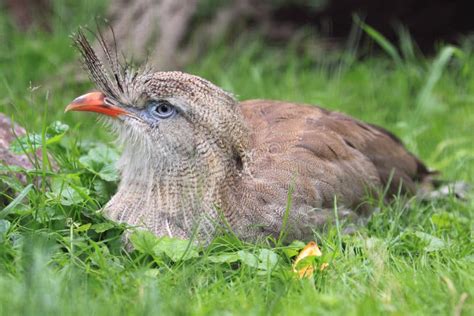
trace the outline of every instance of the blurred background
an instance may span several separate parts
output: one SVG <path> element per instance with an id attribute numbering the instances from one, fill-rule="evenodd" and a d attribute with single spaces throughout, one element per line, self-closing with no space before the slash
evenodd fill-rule
<path id="1" fill-rule="evenodd" d="M 410 37 L 422 52 L 431 53 L 442 43 L 452 43 L 459 44 L 471 38 L 474 27 L 469 0 L 408 0 L 392 1 L 362 0 L 150 0 L 133 0 L 85 1 L 80 4 L 70 1 L 38 0 L 2 0 L 1 5 L 5 15 L 17 31 L 28 32 L 40 30 L 46 33 L 56 32 L 60 23 L 62 29 L 73 30 L 79 22 L 94 28 L 95 20 L 102 25 L 103 18 L 114 29 L 116 38 L 125 54 L 142 61 L 148 55 L 155 66 L 163 69 L 180 67 L 197 60 L 198 56 L 210 48 L 214 42 L 224 39 L 231 44 L 243 34 L 256 33 L 270 45 L 278 46 L 312 44 L 311 51 L 330 51 L 359 43 L 359 20 L 363 21 L 382 34 L 390 41 L 403 41 Z M 111 33 L 106 37 L 111 40 Z"/>

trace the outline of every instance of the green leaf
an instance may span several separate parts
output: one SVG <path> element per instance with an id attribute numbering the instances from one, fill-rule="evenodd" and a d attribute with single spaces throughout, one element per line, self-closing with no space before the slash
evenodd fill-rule
<path id="1" fill-rule="evenodd" d="M 104 180 L 109 182 L 113 182 L 118 180 L 118 173 L 114 165 L 115 164 L 108 164 L 102 167 L 98 172 L 99 177 Z"/>
<path id="2" fill-rule="evenodd" d="M 11 142 L 9 147 L 10 151 L 16 154 L 21 154 L 34 152 L 42 146 L 42 139 L 41 135 L 33 133 L 34 134 L 30 134 L 19 137 L 15 139 Z"/>
<path id="3" fill-rule="evenodd" d="M 43 146 L 43 139 L 41 134 L 33 133 L 29 133 L 29 134 L 19 137 L 12 141 L 10 145 L 10 149 L 13 153 L 20 154 L 33 152 L 39 149 Z M 46 128 L 45 139 L 47 145 L 59 142 L 63 137 L 65 133 L 69 130 L 69 126 L 59 121 L 55 121 Z"/>
<path id="4" fill-rule="evenodd" d="M 91 223 L 87 223 L 87 224 L 82 225 L 75 229 L 76 232 L 81 232 L 88 231 L 90 228 L 92 224 Z"/>
<path id="5" fill-rule="evenodd" d="M 50 124 L 47 128 L 47 133 L 48 133 L 53 136 L 64 134 L 69 130 L 69 126 L 67 124 L 63 123 L 60 121 L 54 121 L 54 122 Z"/>
<path id="6" fill-rule="evenodd" d="M 116 151 L 107 146 L 103 145 L 99 145 L 90 150 L 87 155 L 85 155 L 79 158 L 79 162 L 88 170 L 95 174 L 105 181 L 113 182 L 118 180 L 118 173 L 115 167 L 115 163 L 118 159 L 118 155 Z"/>
<path id="7" fill-rule="evenodd" d="M 100 179 L 94 179 L 93 185 L 95 193 L 96 199 L 103 204 L 109 200 L 111 196 L 115 193 L 116 189 L 116 184 Z"/>
<path id="8" fill-rule="evenodd" d="M 179 239 L 167 237 L 162 237 L 158 239 L 158 242 L 153 249 L 156 255 L 160 255 L 164 253 L 167 256 L 174 262 L 181 261 L 190 260 L 188 259 L 199 257 L 199 253 L 196 246 L 188 240 Z"/>
<path id="9" fill-rule="evenodd" d="M 241 250 L 237 252 L 237 253 L 241 262 L 251 267 L 256 268 L 258 267 L 258 259 L 256 255 L 248 251 L 242 250 Z"/>
<path id="10" fill-rule="evenodd" d="M 446 243 L 442 240 L 432 235 L 422 232 L 415 232 L 415 236 L 422 240 L 426 245 L 424 248 L 425 251 L 430 252 L 437 251 L 446 248 Z"/>
<path id="11" fill-rule="evenodd" d="M 236 262 L 240 260 L 240 257 L 238 253 L 234 252 L 235 253 L 226 253 L 218 255 L 212 256 L 208 256 L 207 258 L 209 262 L 216 263 L 231 263 Z"/>
<path id="12" fill-rule="evenodd" d="M 48 145 L 52 144 L 57 143 L 62 139 L 65 133 L 69 130 L 69 126 L 59 121 L 55 121 L 49 125 L 46 130 L 46 144 Z"/>
<path id="13" fill-rule="evenodd" d="M 434 225 L 438 228 L 448 228 L 452 226 L 452 220 L 447 213 L 443 213 L 439 214 L 433 214 L 431 217 L 431 219 Z"/>
<path id="14" fill-rule="evenodd" d="M 444 212 L 440 213 L 432 214 L 431 219 L 432 221 L 435 226 L 440 229 L 448 229 L 453 227 L 454 226 L 463 226 L 468 227 L 469 225 L 469 220 L 466 218 L 457 215 L 452 213 L 453 212 Z"/>
<path id="15" fill-rule="evenodd" d="M 101 233 L 111 229 L 115 227 L 115 225 L 109 222 L 105 222 L 103 223 L 99 223 L 92 225 L 91 229 L 92 229 L 98 233 Z"/>
<path id="16" fill-rule="evenodd" d="M 262 249 L 258 252 L 258 256 L 259 264 L 258 268 L 262 270 L 272 270 L 277 264 L 279 260 L 279 259 L 278 255 L 274 252 L 270 250 L 266 249 Z"/>
<path id="17" fill-rule="evenodd" d="M 267 271 L 272 270 L 277 264 L 279 260 L 278 255 L 274 252 L 270 250 L 266 249 L 259 249 L 255 254 L 248 251 L 242 250 L 237 252 L 238 255 L 241 262 L 249 266 L 260 270 Z"/>
<path id="18" fill-rule="evenodd" d="M 134 248 L 138 251 L 147 254 L 154 256 L 162 256 L 164 255 L 175 262 L 187 260 L 192 258 L 199 257 L 198 247 L 188 240 L 166 237 L 158 238 L 150 232 L 142 230 L 138 230 L 131 234 L 130 239 Z"/>
<path id="19" fill-rule="evenodd" d="M 75 187 L 71 185 L 63 179 L 56 179 L 52 181 L 51 187 L 52 187 L 51 192 L 47 192 L 46 194 L 49 199 L 58 201 L 61 204 L 67 206 L 75 205 L 83 203 L 85 201 L 84 194 L 86 197 L 89 193 L 89 190 L 85 188 L 79 187 Z"/>
<path id="20" fill-rule="evenodd" d="M 306 245 L 305 243 L 301 241 L 295 240 L 289 245 L 281 249 L 289 258 L 296 256 Z"/>
<path id="21" fill-rule="evenodd" d="M 152 255 L 155 255 L 154 248 L 158 243 L 158 238 L 150 232 L 143 230 L 137 230 L 130 235 L 130 240 L 135 250 L 142 253 Z"/>

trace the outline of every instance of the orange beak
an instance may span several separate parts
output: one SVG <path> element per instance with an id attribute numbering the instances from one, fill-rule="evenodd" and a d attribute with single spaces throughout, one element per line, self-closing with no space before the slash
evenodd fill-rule
<path id="1" fill-rule="evenodd" d="M 116 117 L 122 114 L 126 114 L 129 113 L 121 108 L 106 103 L 104 94 L 100 92 L 92 92 L 81 96 L 75 99 L 66 107 L 65 112 L 72 111 L 85 111 L 94 112 L 106 115 L 113 117 Z"/>

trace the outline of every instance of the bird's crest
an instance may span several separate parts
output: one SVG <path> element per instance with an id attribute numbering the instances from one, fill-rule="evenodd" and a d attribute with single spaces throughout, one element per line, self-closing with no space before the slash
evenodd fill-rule
<path id="1" fill-rule="evenodd" d="M 133 95 L 133 91 L 129 91 L 133 86 L 133 82 L 138 75 L 142 75 L 150 71 L 147 69 L 138 69 L 131 66 L 131 64 L 126 62 L 125 58 L 119 59 L 117 46 L 114 33 L 112 28 L 110 28 L 114 44 L 112 48 L 107 44 L 102 33 L 98 29 L 97 34 L 91 31 L 96 38 L 102 50 L 105 62 L 101 60 L 84 33 L 83 28 L 79 28 L 76 34 L 72 35 L 73 44 L 82 55 L 82 63 L 90 78 L 96 85 L 99 89 L 109 97 L 119 101 L 128 96 Z"/>

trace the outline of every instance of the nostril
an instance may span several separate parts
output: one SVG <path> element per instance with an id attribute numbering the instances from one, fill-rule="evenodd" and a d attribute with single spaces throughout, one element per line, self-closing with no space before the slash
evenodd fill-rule
<path id="1" fill-rule="evenodd" d="M 119 103 L 114 100 L 108 97 L 105 97 L 104 100 L 104 104 L 108 106 L 117 106 L 118 104 Z"/>

